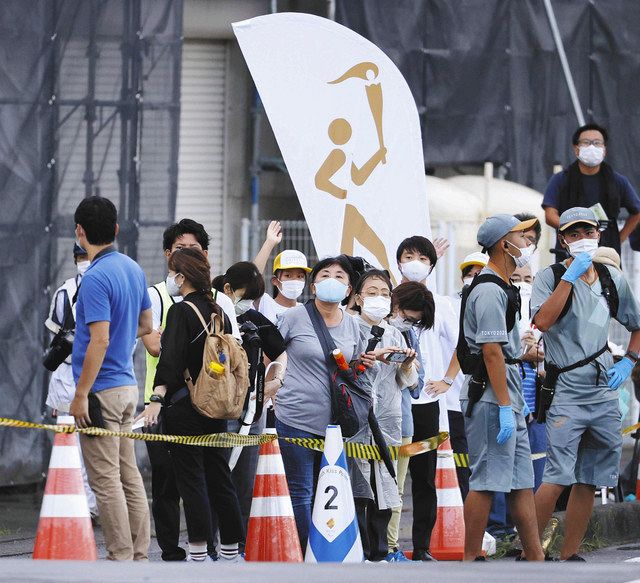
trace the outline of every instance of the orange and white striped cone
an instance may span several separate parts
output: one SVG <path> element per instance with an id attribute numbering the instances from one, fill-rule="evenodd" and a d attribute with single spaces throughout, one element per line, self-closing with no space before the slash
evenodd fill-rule
<path id="1" fill-rule="evenodd" d="M 245 549 L 245 557 L 246 561 L 267 562 L 303 562 L 303 557 L 278 440 L 277 439 L 260 445 L 259 456 Z M 266 429 L 270 433 L 275 433 L 274 429 Z"/>
<path id="2" fill-rule="evenodd" d="M 33 559 L 60 560 L 79 560 L 96 561 L 97 552 L 87 499 L 82 476 L 80 454 L 76 433 L 67 434 L 57 433 L 54 440 L 33 554 Z M 58 416 L 58 425 L 72 425 L 76 422 L 72 416 Z"/>
<path id="3" fill-rule="evenodd" d="M 452 561 L 462 560 L 464 555 L 464 544 L 465 532 L 463 502 L 459 487 L 453 453 L 450 440 L 446 440 L 439 446 L 437 454 L 436 484 L 437 492 L 437 518 L 431 537 L 430 552 L 437 560 Z"/>
<path id="4" fill-rule="evenodd" d="M 636 500 L 640 501 L 640 458 L 638 461 L 638 468 L 636 486 Z"/>

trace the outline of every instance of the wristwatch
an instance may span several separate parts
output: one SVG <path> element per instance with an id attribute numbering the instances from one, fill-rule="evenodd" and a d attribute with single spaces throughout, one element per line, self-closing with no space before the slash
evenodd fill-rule
<path id="1" fill-rule="evenodd" d="M 453 379 L 449 377 L 444 377 L 442 380 L 443 382 L 449 386 L 450 386 L 454 383 L 454 379 Z"/>
<path id="2" fill-rule="evenodd" d="M 156 394 L 152 394 L 149 399 L 150 404 L 151 403 L 159 403 L 162 407 L 164 404 L 164 398 L 161 396 Z"/>
<path id="3" fill-rule="evenodd" d="M 630 351 L 627 351 L 625 355 L 626 356 L 628 357 L 636 363 L 640 360 L 640 356 L 638 353 Z"/>

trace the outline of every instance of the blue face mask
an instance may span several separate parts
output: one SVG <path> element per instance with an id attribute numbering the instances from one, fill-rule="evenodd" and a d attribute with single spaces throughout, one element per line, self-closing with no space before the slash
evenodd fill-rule
<path id="1" fill-rule="evenodd" d="M 348 286 L 333 278 L 328 278 L 315 283 L 316 293 L 316 298 L 322 301 L 330 303 L 339 303 L 346 297 Z"/>

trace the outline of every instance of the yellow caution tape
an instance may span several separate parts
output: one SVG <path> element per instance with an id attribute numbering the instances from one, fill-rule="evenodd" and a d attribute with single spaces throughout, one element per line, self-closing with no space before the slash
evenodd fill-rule
<path id="1" fill-rule="evenodd" d="M 43 424 L 4 418 L 0 418 L 0 426 L 4 426 L 31 429 L 39 429 L 68 434 L 76 432 L 82 434 L 93 436 L 99 436 L 118 437 L 144 441 L 166 442 L 184 445 L 230 448 L 234 447 L 255 446 L 278 439 L 312 450 L 323 451 L 324 447 L 324 439 L 318 438 L 280 438 L 275 434 L 249 435 L 242 435 L 235 433 L 221 433 L 192 436 L 183 436 L 148 433 L 114 431 L 95 427 L 83 428 L 78 428 L 73 425 L 59 425 Z M 436 436 L 428 439 L 403 446 L 388 446 L 392 459 L 400 457 L 410 457 L 435 449 L 448 438 L 448 434 L 443 432 Z M 346 455 L 353 458 L 369 460 L 382 460 L 379 448 L 375 445 L 346 441 L 344 445 Z"/>

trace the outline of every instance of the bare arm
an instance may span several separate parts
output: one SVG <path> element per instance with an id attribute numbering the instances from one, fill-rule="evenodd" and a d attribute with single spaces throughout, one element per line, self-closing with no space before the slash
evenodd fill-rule
<path id="1" fill-rule="evenodd" d="M 534 317 L 533 321 L 537 328 L 542 332 L 547 332 L 549 328 L 555 324 L 563 309 L 572 290 L 572 284 L 562 279 L 553 292 L 540 308 Z"/>
<path id="2" fill-rule="evenodd" d="M 261 248 L 253 261 L 261 274 L 265 269 L 272 251 L 282 240 L 283 237 L 282 228 L 279 221 L 271 221 L 268 227 L 265 240 Z"/>
<path id="3" fill-rule="evenodd" d="M 559 213 L 557 209 L 552 207 L 547 207 L 543 210 L 545 210 L 545 221 L 547 225 L 556 229 L 559 227 L 559 221 L 560 217 Z"/>
<path id="4" fill-rule="evenodd" d="M 137 335 L 137 338 L 147 335 L 153 331 L 153 317 L 152 310 L 150 307 L 149 309 L 142 311 L 139 316 Z"/>
<path id="5" fill-rule="evenodd" d="M 620 242 L 622 243 L 627 240 L 631 233 L 633 232 L 640 222 L 640 212 L 629 216 L 626 221 L 620 233 Z"/>
<path id="6" fill-rule="evenodd" d="M 495 393 L 499 406 L 507 406 L 511 405 L 510 399 L 507 386 L 506 371 L 506 367 L 501 346 L 497 343 L 488 343 L 482 345 L 482 351 L 490 382 Z"/>
<path id="7" fill-rule="evenodd" d="M 79 427 L 87 427 L 91 422 L 88 411 L 88 395 L 98 375 L 108 348 L 110 339 L 109 334 L 110 324 L 107 320 L 89 324 L 90 338 L 84 359 L 80 376 L 77 384 L 75 396 L 70 407 L 70 414 L 74 416 Z"/>
<path id="8" fill-rule="evenodd" d="M 158 357 L 160 353 L 161 343 L 161 330 L 152 330 L 149 334 L 142 336 L 141 339 L 147 351 L 150 355 L 154 357 Z"/>
<path id="9" fill-rule="evenodd" d="M 635 330 L 637 331 L 632 332 L 628 346 L 627 351 L 636 353 L 640 352 L 640 330 Z"/>

